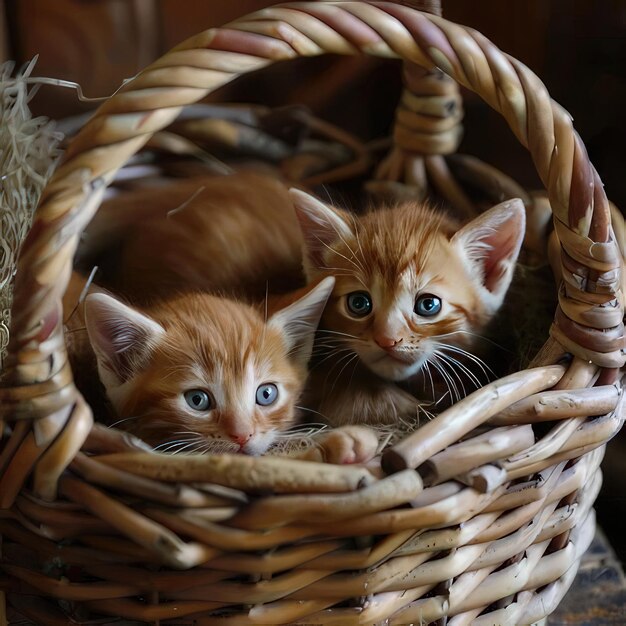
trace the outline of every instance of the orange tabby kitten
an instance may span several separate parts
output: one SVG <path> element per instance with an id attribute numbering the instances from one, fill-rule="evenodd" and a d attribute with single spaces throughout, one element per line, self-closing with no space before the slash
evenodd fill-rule
<path id="1" fill-rule="evenodd" d="M 244 303 L 202 293 L 190 293 L 151 305 L 140 311 L 104 293 L 92 293 L 86 297 L 84 314 L 89 338 L 96 357 L 99 376 L 121 425 L 152 445 L 170 451 L 206 451 L 217 440 L 230 443 L 226 448 L 254 455 L 263 454 L 281 432 L 294 424 L 296 403 L 305 381 L 316 326 L 335 280 L 331 278 L 324 280 L 296 301 L 272 314 L 266 323 L 258 310 Z"/>
<path id="2" fill-rule="evenodd" d="M 349 422 L 392 423 L 399 419 L 416 419 L 419 402 L 405 387 L 419 374 L 430 375 L 430 368 L 453 384 L 454 376 L 449 367 L 464 367 L 458 356 L 472 357 L 466 350 L 502 304 L 513 275 L 525 228 L 525 211 L 520 199 L 504 202 L 461 227 L 441 213 L 422 205 L 411 203 L 376 210 L 359 217 L 328 205 L 301 191 L 291 190 L 304 238 L 304 268 L 309 281 L 332 275 L 337 281 L 320 322 L 320 345 L 325 347 L 325 368 L 333 377 L 314 367 L 309 389 L 309 401 L 335 425 Z"/>
<path id="3" fill-rule="evenodd" d="M 415 378 L 437 374 L 454 387 L 455 368 L 464 368 L 459 359 L 499 308 L 510 283 L 523 236 L 525 217 L 522 201 L 506 201 L 461 228 L 438 211 L 413 203 L 372 211 L 360 217 L 326 205 L 302 191 L 291 190 L 291 199 L 281 183 L 266 175 L 239 173 L 229 176 L 173 183 L 165 189 L 142 190 L 125 198 L 122 210 L 126 216 L 133 205 L 151 208 L 151 219 L 141 221 L 126 240 L 118 273 L 127 294 L 149 298 L 156 288 L 159 293 L 180 291 L 186 284 L 212 291 L 216 289 L 240 296 L 260 296 L 268 284 L 270 292 L 280 292 L 295 284 L 303 253 L 306 278 L 312 280 L 335 275 L 336 284 L 323 317 L 316 350 L 320 354 L 306 393 L 308 406 L 319 411 L 332 424 L 393 422 L 407 417 L 414 421 L 420 403 L 410 391 Z"/>

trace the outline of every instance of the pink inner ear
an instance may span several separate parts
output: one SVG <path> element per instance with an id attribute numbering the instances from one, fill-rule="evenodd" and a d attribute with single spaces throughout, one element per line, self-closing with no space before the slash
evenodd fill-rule
<path id="1" fill-rule="evenodd" d="M 507 265 L 502 262 L 511 258 L 518 245 L 519 231 L 516 227 L 516 220 L 512 219 L 500 224 L 488 235 L 482 239 L 489 247 L 488 253 L 483 260 L 484 274 L 484 283 L 486 288 L 491 292 L 496 291 L 503 276 Z"/>

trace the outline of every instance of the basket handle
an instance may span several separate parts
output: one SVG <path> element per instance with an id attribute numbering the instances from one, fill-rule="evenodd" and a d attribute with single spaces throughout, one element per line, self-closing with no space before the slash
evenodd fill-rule
<path id="1" fill-rule="evenodd" d="M 78 238 L 97 208 L 105 188 L 119 168 L 156 132 L 173 121 L 183 106 L 195 102 L 240 75 L 282 60 L 328 53 L 350 55 L 359 53 L 399 58 L 431 70 L 437 67 L 462 85 L 474 91 L 505 118 L 519 141 L 529 149 L 540 177 L 548 191 L 561 247 L 564 281 L 552 334 L 567 350 L 602 367 L 613 368 L 624 364 L 623 310 L 619 285 L 622 260 L 611 227 L 609 207 L 603 187 L 566 110 L 551 100 L 543 83 L 523 64 L 501 52 L 479 32 L 393 2 L 300 2 L 265 9 L 220 28 L 205 31 L 187 40 L 145 69 L 102 105 L 68 148 L 62 163 L 45 190 L 18 262 L 6 380 L 13 388 L 4 390 L 14 399 L 10 415 L 15 418 L 15 407 L 32 408 L 34 402 L 24 387 L 37 386 L 36 409 L 53 411 L 79 397 L 68 377 L 58 373 L 67 370 L 62 330 L 61 299 L 67 286 Z"/>

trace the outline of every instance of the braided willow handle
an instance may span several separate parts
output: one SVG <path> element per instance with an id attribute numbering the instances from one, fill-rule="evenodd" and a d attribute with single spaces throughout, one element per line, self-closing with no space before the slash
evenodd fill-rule
<path id="1" fill-rule="evenodd" d="M 124 162 L 154 134 L 174 120 L 183 106 L 195 102 L 240 75 L 282 60 L 331 53 L 346 55 L 361 53 L 385 57 L 397 57 L 431 70 L 437 68 L 476 93 L 504 117 L 521 143 L 527 147 L 549 195 L 561 244 L 564 281 L 552 335 L 568 350 L 603 367 L 619 367 L 625 362 L 620 285 L 621 258 L 611 230 L 609 206 L 599 178 L 566 110 L 551 100 L 543 83 L 524 65 L 500 51 L 480 33 L 408 7 L 388 2 L 300 2 L 265 9 L 220 28 L 212 29 L 192 37 L 149 66 L 100 107 L 68 149 L 63 162 L 46 189 L 18 263 L 9 362 L 10 404 L 36 415 L 61 409 L 72 395 L 65 371 L 66 359 L 62 333 L 61 298 L 67 285 L 78 238 L 98 206 L 104 188 Z M 24 390 L 34 384 L 39 386 L 35 399 Z"/>

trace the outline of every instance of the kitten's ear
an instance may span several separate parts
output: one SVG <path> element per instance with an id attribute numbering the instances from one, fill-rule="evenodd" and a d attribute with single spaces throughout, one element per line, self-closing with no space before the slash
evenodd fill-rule
<path id="1" fill-rule="evenodd" d="M 131 378 L 142 367 L 154 347 L 165 331 L 160 325 L 147 316 L 108 295 L 99 293 L 87 296 L 85 303 L 85 319 L 89 338 L 98 362 L 98 367 L 103 384 L 108 389 L 122 384 Z"/>
<path id="2" fill-rule="evenodd" d="M 329 245 L 339 239 L 345 240 L 354 236 L 350 223 L 350 215 L 342 210 L 329 206 L 307 193 L 298 189 L 292 188 L 289 192 L 294 205 L 303 236 L 305 248 L 305 272 L 308 278 L 313 278 L 318 268 L 323 267 L 323 256 Z"/>
<path id="3" fill-rule="evenodd" d="M 472 275 L 490 312 L 494 313 L 501 306 L 514 274 L 515 266 L 525 232 L 526 215 L 523 202 L 516 198 L 502 203 L 485 212 L 466 225 L 453 236 L 451 241 L 475 270 Z"/>
<path id="4" fill-rule="evenodd" d="M 310 359 L 312 350 L 315 333 L 325 306 L 334 286 L 335 281 L 334 277 L 326 277 L 321 281 L 305 295 L 293 303 L 274 314 L 270 319 L 268 323 L 273 326 L 280 329 L 285 336 L 290 353 L 300 366 L 305 367 Z"/>

